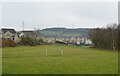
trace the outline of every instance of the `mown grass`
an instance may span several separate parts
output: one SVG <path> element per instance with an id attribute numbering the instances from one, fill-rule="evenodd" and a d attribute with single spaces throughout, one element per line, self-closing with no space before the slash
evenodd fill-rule
<path id="1" fill-rule="evenodd" d="M 33 47 L 27 46 L 9 47 L 5 48 L 2 49 L 3 57 L 3 66 L 2 70 L 3 74 L 117 74 L 118 72 L 118 53 L 114 51 L 110 51 L 97 49 L 85 47 L 64 46 L 62 46 L 64 45 L 40 45 L 42 46 L 37 46 Z M 62 57 L 61 54 L 61 49 L 62 47 L 64 51 L 64 55 Z M 45 55 L 46 49 L 47 47 L 48 56 Z"/>

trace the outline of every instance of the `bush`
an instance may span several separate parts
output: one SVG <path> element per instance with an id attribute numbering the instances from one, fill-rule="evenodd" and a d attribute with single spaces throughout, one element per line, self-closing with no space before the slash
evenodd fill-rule
<path id="1" fill-rule="evenodd" d="M 39 45 L 52 45 L 54 43 L 49 43 L 43 42 Z"/>
<path id="2" fill-rule="evenodd" d="M 117 24 L 110 24 L 112 25 L 108 25 L 107 28 L 97 28 L 92 30 L 90 35 L 93 43 L 96 48 L 104 49 L 113 50 L 118 50 L 118 28 Z"/>
<path id="3" fill-rule="evenodd" d="M 2 41 L 0 41 L 0 47 L 15 47 L 16 45 L 14 42 L 14 41 L 6 39 L 2 39 Z"/>
<path id="4" fill-rule="evenodd" d="M 28 36 L 23 36 L 22 38 L 21 36 L 20 45 L 26 45 L 35 46 L 36 44 L 35 39 L 32 38 Z"/>
<path id="5" fill-rule="evenodd" d="M 39 40 L 36 41 L 38 42 L 43 42 L 43 40 L 41 39 Z"/>

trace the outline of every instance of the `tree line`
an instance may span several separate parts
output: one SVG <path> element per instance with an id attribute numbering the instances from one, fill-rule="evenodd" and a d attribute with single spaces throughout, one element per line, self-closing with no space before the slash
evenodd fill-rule
<path id="1" fill-rule="evenodd" d="M 120 34 L 117 32 L 120 32 L 118 29 L 118 25 L 116 24 L 109 24 L 109 26 L 108 24 L 106 28 L 100 28 L 92 29 L 90 35 L 91 38 L 93 43 L 94 47 L 104 49 L 114 50 L 118 50 L 119 46 L 118 46 L 120 43 L 119 41 L 118 43 L 118 39 L 120 39 L 117 37 L 120 37 L 118 34 Z"/>

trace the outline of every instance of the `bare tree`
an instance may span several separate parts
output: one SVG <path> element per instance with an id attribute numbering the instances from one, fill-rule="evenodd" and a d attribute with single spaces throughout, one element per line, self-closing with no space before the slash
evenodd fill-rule
<path id="1" fill-rule="evenodd" d="M 38 40 L 40 39 L 41 33 L 39 27 L 38 29 L 34 28 L 35 39 Z"/>
<path id="2" fill-rule="evenodd" d="M 95 47 L 105 49 L 117 50 L 118 48 L 118 28 L 117 24 L 111 24 L 107 25 L 107 28 L 99 28 L 93 29 L 90 35 Z"/>

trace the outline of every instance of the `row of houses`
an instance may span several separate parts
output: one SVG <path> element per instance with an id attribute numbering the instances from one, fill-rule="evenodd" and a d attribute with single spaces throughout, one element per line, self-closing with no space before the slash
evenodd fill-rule
<path id="1" fill-rule="evenodd" d="M 92 44 L 92 41 L 89 39 L 85 38 L 81 37 L 83 38 L 76 37 L 62 38 L 64 37 L 59 38 L 53 37 L 44 37 L 43 35 L 37 36 L 36 35 L 34 31 L 29 31 L 31 30 L 27 31 L 29 30 L 25 31 L 20 31 L 18 32 L 13 29 L 6 28 L 2 28 L 1 30 L 0 28 L 0 38 L 3 38 L 12 40 L 16 43 L 18 43 L 20 40 L 22 35 L 26 36 L 27 35 L 31 37 L 33 37 L 37 39 L 37 40 L 41 39 L 45 42 L 48 42 L 52 43 L 50 42 L 55 43 L 53 42 L 58 41 L 63 42 L 67 44 L 71 43 L 76 44 Z"/>
<path id="2" fill-rule="evenodd" d="M 92 43 L 91 39 L 85 38 L 74 37 L 68 38 L 58 38 L 52 37 L 54 38 L 45 38 L 44 41 L 55 43 L 53 42 L 57 41 L 64 42 L 64 43 L 69 44 L 92 44 Z"/>

